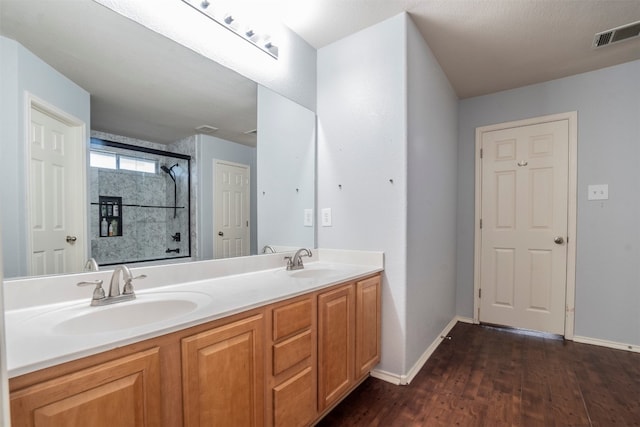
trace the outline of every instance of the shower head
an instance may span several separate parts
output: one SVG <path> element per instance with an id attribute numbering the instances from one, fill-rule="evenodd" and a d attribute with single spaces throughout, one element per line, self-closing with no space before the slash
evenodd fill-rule
<path id="1" fill-rule="evenodd" d="M 174 168 L 179 166 L 178 163 L 177 163 L 170 167 L 165 166 L 167 165 L 161 165 L 161 170 L 169 175 L 172 180 L 173 180 L 174 184 L 174 218 L 176 218 L 177 214 L 177 185 L 175 173 L 173 171 Z"/>
<path id="2" fill-rule="evenodd" d="M 174 168 L 179 166 L 178 163 L 177 163 L 170 167 L 165 166 L 167 165 L 162 165 L 161 168 L 165 173 L 172 174 Z"/>
<path id="3" fill-rule="evenodd" d="M 173 170 L 174 168 L 179 166 L 178 163 L 177 163 L 170 167 L 165 166 L 167 165 L 162 165 L 161 168 L 161 170 L 169 175 L 175 183 L 175 172 L 173 172 Z"/>

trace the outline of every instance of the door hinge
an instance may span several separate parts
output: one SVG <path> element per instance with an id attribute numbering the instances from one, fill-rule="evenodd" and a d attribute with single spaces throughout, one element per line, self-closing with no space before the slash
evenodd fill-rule
<path id="1" fill-rule="evenodd" d="M 481 298 L 481 288 L 479 288 L 479 293 L 478 298 Z"/>
<path id="2" fill-rule="evenodd" d="M 480 229 L 484 228 L 483 227 L 483 222 L 481 218 L 479 224 Z"/>
<path id="3" fill-rule="evenodd" d="M 481 147 L 480 152 L 480 159 L 484 158 L 483 157 L 483 150 Z"/>
<path id="4" fill-rule="evenodd" d="M 246 222 L 246 225 L 248 228 L 249 224 L 248 219 Z"/>

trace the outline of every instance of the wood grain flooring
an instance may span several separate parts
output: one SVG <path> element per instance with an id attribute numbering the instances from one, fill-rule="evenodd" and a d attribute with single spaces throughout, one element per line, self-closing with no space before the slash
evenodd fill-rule
<path id="1" fill-rule="evenodd" d="M 369 378 L 320 422 L 319 426 L 534 426 L 640 426 L 640 354 L 566 341 L 557 338 L 523 334 L 501 329 L 458 323 L 450 332 L 451 340 L 444 340 L 411 383 L 406 386 L 396 386 L 374 378 Z"/>

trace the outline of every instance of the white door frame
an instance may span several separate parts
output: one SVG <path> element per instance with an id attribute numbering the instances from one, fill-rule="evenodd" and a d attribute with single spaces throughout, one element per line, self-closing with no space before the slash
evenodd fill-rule
<path id="1" fill-rule="evenodd" d="M 25 90 L 24 132 L 25 144 L 25 154 L 24 158 L 26 187 L 25 196 L 25 207 L 30 206 L 31 176 L 30 172 L 31 146 L 30 136 L 31 132 L 31 109 L 35 108 L 73 128 L 80 145 L 81 155 L 81 162 L 79 172 L 79 180 L 80 192 L 78 199 L 83 208 L 80 218 L 80 228 L 84 233 L 84 237 L 76 244 L 80 246 L 78 252 L 78 265 L 82 265 L 89 256 L 87 239 L 90 235 L 88 228 L 88 219 L 89 211 L 87 203 L 87 125 L 81 120 Z M 32 243 L 31 216 L 30 209 L 26 209 L 27 229 L 27 239 L 26 250 L 27 260 L 31 257 Z"/>
<path id="2" fill-rule="evenodd" d="M 575 279 L 576 275 L 577 191 L 577 111 L 569 112 L 497 124 L 480 127 L 476 128 L 475 146 L 475 209 L 474 244 L 474 323 L 479 323 L 480 298 L 479 293 L 480 288 L 481 250 L 482 245 L 480 224 L 481 212 L 482 171 L 481 152 L 483 133 L 499 130 L 563 120 L 568 120 L 569 138 L 568 183 L 568 211 L 566 292 L 564 337 L 573 341 L 575 322 Z"/>

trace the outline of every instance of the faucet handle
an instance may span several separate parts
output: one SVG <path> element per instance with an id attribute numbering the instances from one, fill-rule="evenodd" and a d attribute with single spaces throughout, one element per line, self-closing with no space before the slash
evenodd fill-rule
<path id="1" fill-rule="evenodd" d="M 143 279 L 147 277 L 145 274 L 141 274 L 141 275 L 129 278 L 126 280 L 123 289 L 123 294 L 126 295 L 130 294 L 134 294 L 134 290 L 133 288 L 132 281 L 138 279 Z"/>
<path id="2" fill-rule="evenodd" d="M 287 260 L 287 269 L 289 270 L 293 267 L 293 263 L 292 258 L 291 256 L 285 256 L 284 259 Z"/>
<path id="3" fill-rule="evenodd" d="M 92 301 L 100 300 L 101 299 L 105 298 L 105 293 L 103 287 L 102 289 L 103 280 L 99 280 L 87 281 L 83 281 L 76 284 L 80 287 L 89 286 L 95 286 L 93 293 Z"/>

